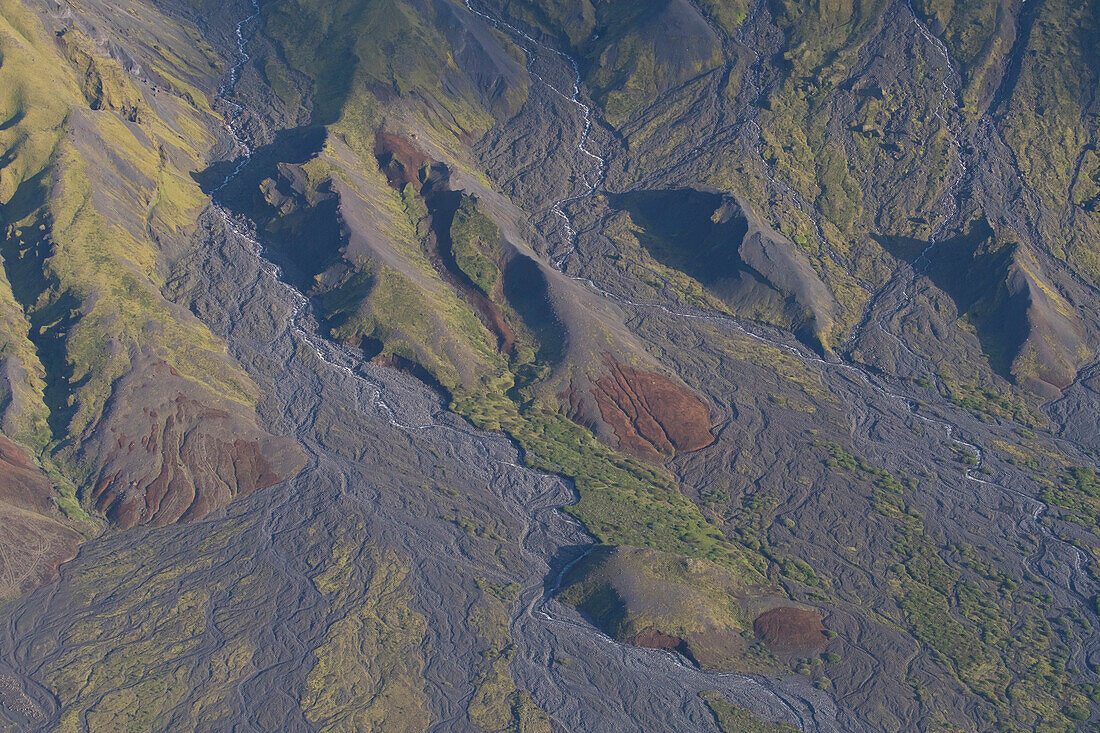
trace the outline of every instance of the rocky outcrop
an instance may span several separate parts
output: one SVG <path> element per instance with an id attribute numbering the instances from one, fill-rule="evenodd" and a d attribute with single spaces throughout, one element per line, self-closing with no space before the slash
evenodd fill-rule
<path id="1" fill-rule="evenodd" d="M 674 651 L 695 662 L 689 646 L 686 641 L 682 638 L 665 634 L 654 628 L 650 628 L 628 639 L 627 643 L 637 647 L 661 649 L 668 651 Z"/>

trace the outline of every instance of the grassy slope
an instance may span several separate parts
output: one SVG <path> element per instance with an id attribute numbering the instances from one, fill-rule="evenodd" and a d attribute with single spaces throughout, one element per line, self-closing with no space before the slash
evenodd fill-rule
<path id="1" fill-rule="evenodd" d="M 119 64 L 103 55 L 75 28 L 49 38 L 36 17 L 11 0 L 0 3 L 0 118 L 8 121 L 0 132 L 0 146 L 8 163 L 0 173 L 4 274 L 0 281 L 0 351 L 19 360 L 30 378 L 15 387 L 21 393 L 6 418 L 11 434 L 46 458 L 60 445 L 60 467 L 79 484 L 81 474 L 72 463 L 77 440 L 95 426 L 116 381 L 133 368 L 133 359 L 145 354 L 161 359 L 214 394 L 248 405 L 254 400 L 254 388 L 245 373 L 225 360 L 223 347 L 199 321 L 169 305 L 160 294 L 166 262 L 158 242 L 172 240 L 189 227 L 206 199 L 188 173 L 201 167 L 213 137 L 207 130 L 217 124 L 204 97 L 185 80 L 213 61 L 198 46 L 185 60 L 166 48 L 154 63 L 162 82 L 173 89 L 191 90 L 185 98 L 161 95 L 154 108 Z"/>

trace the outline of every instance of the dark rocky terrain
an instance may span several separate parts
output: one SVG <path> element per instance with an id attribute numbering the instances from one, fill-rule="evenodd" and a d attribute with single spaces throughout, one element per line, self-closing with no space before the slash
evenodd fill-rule
<path id="1" fill-rule="evenodd" d="M 814 4 L 747 0 L 331 0 L 0 1 L 0 570 L 0 730 L 1078 730 L 1100 722 L 1100 477 L 1100 380 L 1100 158 L 1097 154 L 1100 9 L 1095 3 L 930 1 Z"/>

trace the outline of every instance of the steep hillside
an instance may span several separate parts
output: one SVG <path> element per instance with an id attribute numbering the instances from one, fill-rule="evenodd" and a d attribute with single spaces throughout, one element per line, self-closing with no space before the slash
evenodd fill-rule
<path id="1" fill-rule="evenodd" d="M 200 86 L 212 86 L 224 63 L 192 27 L 177 24 L 147 5 L 122 18 L 108 8 L 91 8 L 77 17 L 63 10 L 40 17 L 14 1 L 3 7 L 3 131 L 4 167 L 0 179 L 3 224 L 4 386 L 0 399 L 5 433 L 37 453 L 60 492 L 62 507 L 76 518 L 85 510 L 102 513 L 121 526 L 193 518 L 225 505 L 231 497 L 273 483 L 301 464 L 292 445 L 274 440 L 255 425 L 256 387 L 204 324 L 164 296 L 167 280 L 206 199 L 191 176 L 212 153 L 219 121 Z M 202 416 L 220 414 L 230 430 L 210 430 Z M 116 45 L 125 34 L 128 46 Z"/>
<path id="2" fill-rule="evenodd" d="M 5 437 L 0 436 L 0 516 L 3 525 L 0 531 L 0 557 L 4 557 L 0 585 L 0 600 L 9 599 L 55 578 L 58 564 L 72 558 L 82 537 L 76 526 L 59 511 L 49 478 L 33 462 L 28 453 Z"/>

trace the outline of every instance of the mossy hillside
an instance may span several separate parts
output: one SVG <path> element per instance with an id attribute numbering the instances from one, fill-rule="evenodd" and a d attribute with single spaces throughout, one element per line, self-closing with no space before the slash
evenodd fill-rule
<path id="1" fill-rule="evenodd" d="M 499 373 L 507 361 L 496 349 L 495 340 L 460 294 L 446 284 L 429 259 L 424 244 L 432 223 L 425 202 L 411 182 L 398 192 L 388 185 L 372 155 L 368 166 L 359 163 L 358 155 L 338 138 L 330 137 L 320 155 L 299 167 L 309 189 L 331 188 L 345 206 L 371 213 L 370 225 L 381 237 L 368 235 L 374 243 L 367 251 L 343 255 L 339 263 L 316 277 L 312 291 L 319 296 L 329 335 L 348 344 L 360 346 L 374 358 L 392 358 L 422 367 L 438 385 L 448 390 L 459 384 L 470 384 Z M 459 228 L 470 236 L 459 236 L 475 253 L 478 231 L 491 241 L 487 228 L 496 226 L 479 212 L 471 197 Z M 306 200 L 287 209 L 292 215 L 285 217 L 281 210 L 264 226 L 268 229 L 284 227 L 310 205 Z M 340 241 L 333 248 L 343 250 L 348 242 Z"/>
<path id="2" fill-rule="evenodd" d="M 670 14 L 668 0 L 600 0 L 596 2 L 567 3 L 556 0 L 523 0 L 519 2 L 497 3 L 497 11 L 554 38 L 581 59 L 585 81 L 601 108 L 603 119 L 620 129 L 663 93 L 722 66 L 723 60 L 721 47 L 701 18 Z M 747 11 L 742 3 L 707 2 L 705 11 L 718 22 L 730 27 L 738 26 Z"/>
<path id="3" fill-rule="evenodd" d="M 22 306 L 15 298 L 5 272 L 0 269 L 0 369 L 4 369 L 5 375 L 0 381 L 0 423 L 5 434 L 36 452 L 40 451 L 50 442 L 49 411 L 45 403 L 46 373 L 33 343 L 29 338 L 30 326 Z"/>
<path id="4" fill-rule="evenodd" d="M 590 38 L 597 24 L 597 8 L 601 3 L 590 0 L 512 0 L 505 2 L 501 0 L 493 0 L 489 3 L 496 10 L 543 33 L 567 43 L 570 47 L 577 47 Z"/>
<path id="5" fill-rule="evenodd" d="M 136 122 L 152 112 L 142 95 L 129 79 L 121 67 L 112 59 L 105 59 L 96 55 L 91 42 L 78 28 L 59 32 L 60 44 L 66 58 L 72 66 L 82 93 L 89 108 L 95 110 L 107 109 L 117 112 L 126 120 Z"/>
<path id="6" fill-rule="evenodd" d="M 374 137 L 361 131 L 351 140 L 338 124 L 332 130 L 337 133 L 329 136 L 319 156 L 301 167 L 312 187 L 331 186 L 343 197 L 348 191 L 378 214 L 370 220 L 403 263 L 413 266 L 409 277 L 438 279 L 438 275 L 423 248 L 423 240 L 430 230 L 429 213 L 416 185 L 410 183 L 400 191 L 394 191 L 380 170 L 367 142 Z"/>
<path id="7" fill-rule="evenodd" d="M 613 547 L 602 546 L 595 549 L 575 566 L 565 579 L 558 598 L 578 609 L 612 637 L 621 640 L 631 640 L 655 631 L 683 642 L 692 658 L 704 668 L 759 672 L 770 671 L 783 666 L 780 662 L 751 641 L 754 612 L 748 597 L 759 594 L 761 590 L 746 583 L 746 578 L 703 559 L 689 558 L 623 546 Z"/>
<path id="8" fill-rule="evenodd" d="M 181 374 L 205 384 L 223 396 L 248 404 L 255 398 L 250 379 L 236 368 L 226 365 L 219 355 L 223 348 L 203 325 L 192 319 L 181 318 L 159 296 L 158 256 L 151 242 L 138 240 L 97 213 L 88 165 L 75 149 L 66 144 L 60 146 L 54 161 L 62 176 L 53 190 L 46 216 L 55 251 L 43 264 L 46 277 L 57 284 L 59 292 L 55 300 L 36 303 L 36 310 L 48 313 L 64 303 L 89 303 L 78 314 L 71 312 L 56 337 L 64 342 L 67 379 L 76 391 L 68 406 L 72 411 L 65 428 L 72 434 L 79 434 L 95 421 L 110 393 L 111 384 L 129 369 L 131 354 L 147 350 L 162 356 Z"/>
<path id="9" fill-rule="evenodd" d="M 876 58 L 862 63 L 853 78 L 831 94 L 833 141 L 846 146 L 852 171 L 860 181 L 862 201 L 872 241 L 885 235 L 927 241 L 943 223 L 946 192 L 959 173 L 959 154 L 949 124 L 957 124 L 953 97 L 944 95 L 943 84 L 950 83 L 939 57 L 914 51 L 912 64 L 899 65 L 894 58 Z M 881 282 L 888 260 L 873 241 L 859 242 L 853 254 L 859 277 Z M 918 33 L 911 40 L 918 48 L 927 43 Z"/>
<path id="10" fill-rule="evenodd" d="M 450 231 L 454 257 L 457 265 L 481 291 L 492 297 L 496 295 L 500 276 L 500 261 L 502 256 L 499 229 L 493 221 L 478 209 L 476 197 L 464 196 L 456 213 Z"/>
<path id="11" fill-rule="evenodd" d="M 527 322 L 520 312 L 529 309 L 535 283 L 520 282 L 517 268 L 512 267 L 509 281 L 511 285 L 508 294 L 504 290 L 504 269 L 527 255 L 513 252 L 506 257 L 499 227 L 479 206 L 477 196 L 463 195 L 449 231 L 453 257 L 458 268 L 498 308 L 514 339 L 509 354 L 509 369 L 515 376 L 518 388 L 531 386 L 549 376 L 552 367 L 548 362 L 564 348 L 559 330 L 541 322 Z"/>
<path id="12" fill-rule="evenodd" d="M 999 126 L 1007 143 L 1012 147 L 1020 173 L 1048 210 L 1066 213 L 1060 217 L 1043 217 L 1042 224 L 1046 246 L 1055 256 L 1075 264 L 1095 282 L 1100 281 L 1100 213 L 1072 194 L 1076 185 L 1078 192 L 1087 189 L 1097 170 L 1087 165 L 1087 151 L 1095 148 L 1100 133 L 1094 120 L 1080 115 L 1096 83 L 1095 55 L 1098 23 L 1094 13 L 1085 5 L 1062 0 L 1040 6 L 1018 64 L 1018 73 Z"/>
<path id="13" fill-rule="evenodd" d="M 441 289 L 435 292 L 425 291 L 402 274 L 382 263 L 365 261 L 358 262 L 356 271 L 322 296 L 322 305 L 332 326 L 331 334 L 341 341 L 366 347 L 378 357 L 396 356 L 424 367 L 440 385 L 452 390 L 465 382 L 497 373 L 504 366 L 490 335 L 471 309 L 451 291 Z"/>
<path id="14" fill-rule="evenodd" d="M 967 114 L 979 113 L 979 104 L 989 98 L 993 91 L 991 83 L 1011 45 L 1010 36 L 1021 31 L 1013 27 L 1011 3 L 1001 0 L 993 2 L 972 3 L 953 0 L 915 0 L 913 8 L 923 22 L 939 33 L 963 78 L 962 101 Z"/>
<path id="15" fill-rule="evenodd" d="M 850 230 L 862 213 L 862 194 L 842 144 L 829 136 L 829 96 L 846 77 L 857 60 L 860 48 L 868 41 L 885 4 L 881 1 L 869 3 L 840 2 L 834 6 L 814 6 L 792 2 L 781 3 L 775 20 L 787 37 L 784 59 L 788 65 L 782 85 L 769 100 L 762 124 L 765 158 L 770 160 L 785 179 L 844 233 Z M 833 246 L 846 247 L 841 240 Z"/>
<path id="16" fill-rule="evenodd" d="M 11 220 L 15 215 L 10 210 L 17 208 L 23 209 L 19 218 L 26 218 L 37 202 L 31 200 L 19 208 L 16 194 L 36 186 L 43 191 L 48 184 L 45 172 L 63 135 L 71 100 L 78 98 L 79 92 L 75 82 L 46 41 L 36 18 L 13 0 L 5 0 L 0 6 L 0 53 L 3 61 L 0 67 L 0 116 L 5 122 L 0 128 L 0 141 L 7 163 L 0 171 L 0 201 L 4 206 L 3 254 L 6 272 L 10 273 L 18 256 L 18 240 L 24 231 Z M 6 273 L 4 280 L 14 303 L 8 304 L 10 309 L 18 309 L 19 314 L 6 314 L 4 338 L 6 351 L 22 355 L 27 362 L 34 349 L 19 318 L 28 294 L 23 286 L 25 277 L 12 277 Z M 33 234 L 36 239 L 43 236 L 38 228 L 46 224 L 35 221 Z"/>
<path id="17" fill-rule="evenodd" d="M 682 22 L 670 27 L 665 18 L 666 2 L 648 2 L 634 3 L 613 2 L 596 4 L 597 33 L 577 49 L 587 61 L 586 82 L 600 104 L 604 119 L 614 127 L 620 127 L 652 104 L 658 94 L 681 85 L 696 77 L 721 68 L 723 61 L 722 48 L 704 23 L 691 24 L 692 18 L 679 18 Z M 667 43 L 664 36 L 674 29 L 677 35 L 675 43 Z"/>
<path id="18" fill-rule="evenodd" d="M 699 6 L 705 14 L 717 24 L 728 36 L 733 36 L 741 25 L 747 19 L 751 6 L 750 0 L 700 0 Z"/>
<path id="19" fill-rule="evenodd" d="M 313 80 L 314 123 L 335 124 L 349 139 L 349 146 L 358 147 L 352 140 L 360 135 L 373 143 L 373 131 L 381 120 L 387 105 L 401 105 L 421 118 L 424 128 L 437 132 L 444 147 L 457 150 L 461 139 L 476 138 L 492 124 L 492 118 L 482 109 L 472 86 L 466 81 L 456 93 L 453 81 L 464 78 L 451 53 L 449 43 L 440 33 L 441 22 L 430 5 L 400 0 L 374 0 L 366 3 L 344 0 L 332 3 L 313 0 L 296 0 L 264 7 L 265 33 L 279 44 L 290 66 Z M 451 80 L 445 90 L 444 78 Z M 369 143 L 362 150 L 369 152 Z"/>

